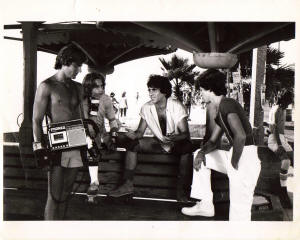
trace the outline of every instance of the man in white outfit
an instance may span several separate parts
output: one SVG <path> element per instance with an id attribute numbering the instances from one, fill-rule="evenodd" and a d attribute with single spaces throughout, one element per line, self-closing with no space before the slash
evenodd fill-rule
<path id="1" fill-rule="evenodd" d="M 213 103 L 217 108 L 216 124 L 210 138 L 201 149 L 197 150 L 194 154 L 194 170 L 191 197 L 201 200 L 195 206 L 182 208 L 182 213 L 191 216 L 202 216 L 211 217 L 215 215 L 210 177 L 211 173 L 211 169 L 227 174 L 229 179 L 230 202 L 229 221 L 251 221 L 251 210 L 254 192 L 261 168 L 259 159 L 257 153 L 257 146 L 255 146 L 251 126 L 245 113 L 241 106 L 236 100 L 225 97 L 226 93 L 226 76 L 217 70 L 209 69 L 200 75 L 199 79 L 201 93 L 204 101 Z M 224 131 L 232 147 L 229 151 L 220 150 L 216 150 L 217 143 Z"/>
<path id="2" fill-rule="evenodd" d="M 112 197 L 120 197 L 126 195 L 132 194 L 134 190 L 133 180 L 134 176 L 134 172 L 137 165 L 137 153 L 171 153 L 179 156 L 179 169 L 177 187 L 177 199 L 180 201 L 187 201 L 190 194 L 190 188 L 192 177 L 192 156 L 193 146 L 190 140 L 190 135 L 187 120 L 188 115 L 185 108 L 181 102 L 171 97 L 172 87 L 168 78 L 158 75 L 150 75 L 149 79 L 147 83 L 149 94 L 151 100 L 143 105 L 140 112 L 140 122 L 136 131 L 128 130 L 125 134 L 129 139 L 127 141 L 124 177 L 124 183 L 108 194 Z M 147 126 L 152 132 L 155 137 L 143 137 Z"/>

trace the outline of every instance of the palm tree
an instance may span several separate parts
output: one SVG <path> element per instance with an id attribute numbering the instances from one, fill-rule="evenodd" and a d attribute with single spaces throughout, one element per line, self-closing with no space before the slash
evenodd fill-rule
<path id="1" fill-rule="evenodd" d="M 270 98 L 274 95 L 276 96 L 280 91 L 285 90 L 294 91 L 294 68 L 289 65 L 281 65 L 281 60 L 284 56 L 284 53 L 279 50 L 275 48 L 267 47 L 266 68 L 266 99 L 270 100 Z M 241 77 L 246 78 L 251 77 L 252 69 L 251 71 L 252 65 L 252 51 L 250 51 L 240 55 L 239 57 L 241 69 Z"/>
<path id="2" fill-rule="evenodd" d="M 182 88 L 184 84 L 187 84 L 191 89 L 194 84 L 195 77 L 200 73 L 192 70 L 194 69 L 196 65 L 194 64 L 189 64 L 187 59 L 180 57 L 179 57 L 175 54 L 174 54 L 171 59 L 172 60 L 168 61 L 162 58 L 159 58 L 159 59 L 163 66 L 162 70 L 164 71 L 164 75 L 170 80 L 173 85 L 173 87 L 174 95 L 181 101 L 183 101 L 182 97 L 183 95 Z"/>

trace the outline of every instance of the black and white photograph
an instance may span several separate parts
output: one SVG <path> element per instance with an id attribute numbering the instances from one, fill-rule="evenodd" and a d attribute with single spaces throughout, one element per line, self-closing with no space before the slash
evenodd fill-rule
<path id="1" fill-rule="evenodd" d="M 298 26 L 297 11 L 300 7 L 297 1 L 247 1 L 243 4 L 234 0 L 226 2 L 192 1 L 131 1 L 127 3 L 120 1 L 55 1 L 43 4 L 37 1 L 2 1 L 1 38 L 2 58 L 1 63 L 1 98 L 2 190 L 1 207 L 2 211 L 1 232 L 3 239 L 227 239 L 299 239 L 299 200 L 297 152 L 297 82 L 298 40 L 296 35 Z"/>

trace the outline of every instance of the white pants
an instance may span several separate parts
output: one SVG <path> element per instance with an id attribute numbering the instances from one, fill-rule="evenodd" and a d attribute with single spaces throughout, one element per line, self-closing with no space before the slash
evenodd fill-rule
<path id="1" fill-rule="evenodd" d="M 234 169 L 231 163 L 232 149 L 231 147 L 230 151 L 219 150 L 215 150 L 205 155 L 206 159 L 206 167 L 202 163 L 199 172 L 194 169 L 193 176 L 193 180 L 191 193 L 191 197 L 194 198 L 213 202 L 213 193 L 211 189 L 211 169 L 221 172 L 228 175 L 229 181 L 230 202 L 229 221 L 251 221 L 251 210 L 254 192 L 258 177 L 259 177 L 261 167 L 257 152 L 257 146 L 251 146 L 245 146 L 238 164 L 238 170 Z M 194 154 L 195 157 L 199 150 L 198 150 Z"/>

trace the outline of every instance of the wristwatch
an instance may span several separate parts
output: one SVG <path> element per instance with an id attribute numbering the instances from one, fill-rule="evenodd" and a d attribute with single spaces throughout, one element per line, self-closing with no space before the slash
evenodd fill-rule
<path id="1" fill-rule="evenodd" d="M 40 142 L 34 142 L 32 143 L 33 149 L 33 151 L 40 150 L 38 149 L 43 149 L 42 143 Z"/>

